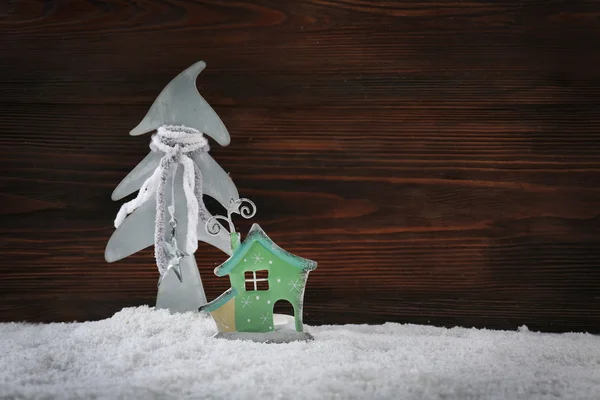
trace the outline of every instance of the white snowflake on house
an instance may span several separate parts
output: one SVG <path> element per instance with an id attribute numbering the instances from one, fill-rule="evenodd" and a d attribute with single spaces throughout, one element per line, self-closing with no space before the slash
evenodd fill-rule
<path id="1" fill-rule="evenodd" d="M 247 298 L 242 297 L 242 308 L 245 308 L 246 306 L 250 306 L 252 303 L 250 299 L 250 296 L 245 297 Z"/>
<path id="2" fill-rule="evenodd" d="M 254 253 L 253 260 L 254 258 L 254 264 L 255 264 L 259 263 L 263 261 L 263 259 L 260 255 L 260 251 L 257 255 L 257 253 Z"/>
<path id="3" fill-rule="evenodd" d="M 219 330 L 225 330 L 229 329 L 229 326 L 226 321 L 223 315 L 217 318 L 219 319 L 215 319 L 215 321 L 217 325 Z"/>
<path id="4" fill-rule="evenodd" d="M 262 324 L 264 324 L 268 322 L 269 316 L 268 314 L 261 314 L 261 317 L 260 317 L 262 321 Z"/>
<path id="5" fill-rule="evenodd" d="M 290 292 L 291 291 L 295 290 L 300 291 L 301 287 L 302 287 L 302 283 L 299 278 L 294 282 L 295 281 L 290 281 L 288 285 L 291 286 Z"/>

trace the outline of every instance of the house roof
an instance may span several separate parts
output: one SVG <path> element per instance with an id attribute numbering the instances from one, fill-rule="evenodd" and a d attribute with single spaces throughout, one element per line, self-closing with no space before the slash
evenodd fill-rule
<path id="1" fill-rule="evenodd" d="M 211 312 L 221 307 L 231 299 L 237 295 L 237 290 L 233 288 L 230 288 L 214 300 L 200 307 L 198 311 L 204 311 Z"/>
<path id="2" fill-rule="evenodd" d="M 297 256 L 283 249 L 270 239 L 258 224 L 253 224 L 243 243 L 238 246 L 234 251 L 232 256 L 226 261 L 214 270 L 215 275 L 221 277 L 229 274 L 235 268 L 246 253 L 255 242 L 258 242 L 284 261 L 289 264 L 305 271 L 311 271 L 317 268 L 317 262 Z"/>

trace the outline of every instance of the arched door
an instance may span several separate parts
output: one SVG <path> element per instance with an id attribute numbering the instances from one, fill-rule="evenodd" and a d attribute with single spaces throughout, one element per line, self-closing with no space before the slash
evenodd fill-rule
<path id="1" fill-rule="evenodd" d="M 288 300 L 281 299 L 276 302 L 273 306 L 273 318 L 274 330 L 296 330 L 296 314 L 293 306 Z"/>

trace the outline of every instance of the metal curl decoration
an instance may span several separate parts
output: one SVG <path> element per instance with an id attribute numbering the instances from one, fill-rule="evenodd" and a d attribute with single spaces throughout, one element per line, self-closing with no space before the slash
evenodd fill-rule
<path id="1" fill-rule="evenodd" d="M 246 219 L 252 218 L 256 213 L 256 206 L 251 200 L 244 198 L 235 201 L 239 215 Z M 247 205 L 241 205 L 245 203 L 247 203 Z"/>
<path id="2" fill-rule="evenodd" d="M 206 230 L 208 234 L 212 236 L 216 236 L 220 233 L 221 229 L 221 224 L 218 223 L 218 220 L 222 220 L 229 223 L 230 221 L 226 218 L 222 216 L 212 216 L 206 223 Z"/>
<path id="3" fill-rule="evenodd" d="M 227 217 L 221 216 L 212 216 L 206 223 L 206 230 L 209 235 L 216 236 L 221 232 L 221 226 L 218 222 L 218 219 L 228 223 L 229 229 L 229 233 L 235 232 L 235 227 L 232 221 L 232 214 L 237 214 L 246 219 L 252 218 L 256 213 L 256 206 L 252 201 L 246 198 L 233 199 L 232 198 L 227 209 Z"/>

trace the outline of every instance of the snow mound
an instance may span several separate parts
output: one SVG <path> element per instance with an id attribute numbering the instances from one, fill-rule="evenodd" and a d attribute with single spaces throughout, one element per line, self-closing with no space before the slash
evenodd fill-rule
<path id="1" fill-rule="evenodd" d="M 600 399 L 600 337 L 584 333 L 544 334 L 521 329 L 514 332 L 455 328 L 451 329 L 390 323 L 375 326 L 356 325 L 305 327 L 314 337 L 314 341 L 273 344 L 215 339 L 216 328 L 212 320 L 204 315 L 191 313 L 170 315 L 167 311 L 144 307 L 123 309 L 107 320 L 80 323 L 39 325 L 15 323 L 0 323 L 0 399 L 184 399 L 475 399 Z"/>

